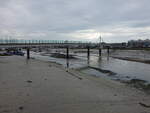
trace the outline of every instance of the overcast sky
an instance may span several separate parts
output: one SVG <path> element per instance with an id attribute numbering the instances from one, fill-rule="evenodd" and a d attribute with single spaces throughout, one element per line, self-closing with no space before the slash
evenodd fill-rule
<path id="1" fill-rule="evenodd" d="M 78 40 L 97 41 L 100 34 L 105 42 L 121 42 L 126 41 L 132 39 L 143 39 L 150 38 L 150 0 L 0 0 L 0 38 L 9 37 L 23 39 L 49 39 L 53 40 L 57 39 L 62 40 Z"/>

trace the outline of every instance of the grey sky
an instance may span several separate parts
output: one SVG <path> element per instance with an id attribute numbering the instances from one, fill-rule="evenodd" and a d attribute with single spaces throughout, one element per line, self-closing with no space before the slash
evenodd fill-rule
<path id="1" fill-rule="evenodd" d="M 101 34 L 104 41 L 109 42 L 119 42 L 126 41 L 132 39 L 143 39 L 150 38 L 150 10 L 149 3 L 150 5 L 150 0 L 0 0 L 0 35 L 2 38 L 7 37 L 19 38 L 24 39 L 45 39 L 76 40 L 80 40 L 97 41 L 100 34 Z"/>

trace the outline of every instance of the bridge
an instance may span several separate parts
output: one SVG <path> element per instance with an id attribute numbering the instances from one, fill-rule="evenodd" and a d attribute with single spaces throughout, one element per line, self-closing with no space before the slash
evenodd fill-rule
<path id="1" fill-rule="evenodd" d="M 5 40 L 7 39 L 4 40 L 0 39 L 0 48 L 26 48 L 41 47 L 64 47 L 68 46 L 70 47 L 74 47 L 74 48 L 79 46 L 80 48 L 81 46 L 84 47 L 92 45 L 96 45 L 98 43 L 94 43 L 82 41 L 71 41 L 55 40 L 9 40 L 11 39 L 7 40 L 9 39 Z"/>
<path id="2" fill-rule="evenodd" d="M 69 48 L 87 48 L 87 53 L 89 58 L 90 54 L 90 45 L 91 47 L 94 46 L 99 45 L 99 43 L 84 42 L 82 41 L 70 41 L 54 40 L 11 40 L 13 39 L 9 40 L 11 39 L 7 40 L 9 39 L 6 40 L 0 39 L 0 48 L 10 49 L 11 48 L 25 48 L 27 51 L 27 59 L 31 58 L 30 57 L 30 48 L 42 47 L 46 47 L 55 48 L 55 47 L 60 48 L 66 48 L 67 59 L 68 57 L 69 59 Z M 99 53 L 101 56 L 101 48 L 99 48 Z"/>

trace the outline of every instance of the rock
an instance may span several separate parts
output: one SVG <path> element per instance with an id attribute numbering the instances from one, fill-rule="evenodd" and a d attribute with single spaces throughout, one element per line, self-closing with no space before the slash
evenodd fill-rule
<path id="1" fill-rule="evenodd" d="M 21 106 L 20 105 L 19 110 L 23 110 L 24 108 L 25 107 Z"/>
<path id="2" fill-rule="evenodd" d="M 117 96 L 117 94 L 114 94 L 114 96 Z"/>
<path id="3" fill-rule="evenodd" d="M 140 105 L 147 108 L 150 108 L 150 105 L 147 105 L 141 102 L 139 102 Z"/>
<path id="4" fill-rule="evenodd" d="M 30 80 L 26 81 L 29 83 L 32 83 L 32 81 Z"/>

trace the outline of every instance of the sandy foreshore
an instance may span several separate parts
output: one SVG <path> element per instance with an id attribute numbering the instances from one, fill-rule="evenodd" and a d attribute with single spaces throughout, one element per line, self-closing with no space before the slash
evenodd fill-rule
<path id="1" fill-rule="evenodd" d="M 8 56 L 2 57 L 1 55 L 0 60 L 0 113 L 150 113 L 150 96 L 136 89 L 129 87 L 122 83 L 118 82 L 105 78 L 97 78 L 90 76 L 84 74 L 72 69 L 66 69 L 60 65 L 50 62 L 45 62 L 33 59 L 27 60 L 23 57 L 17 56 Z"/>
<path id="2" fill-rule="evenodd" d="M 150 64 L 150 60 L 145 60 L 137 58 L 127 57 L 116 57 L 112 56 L 112 58 L 124 60 L 130 61 L 143 63 Z"/>

